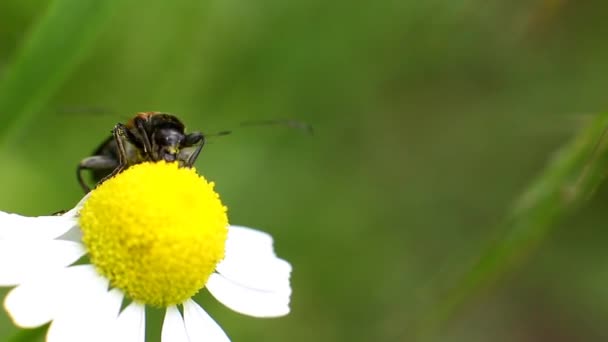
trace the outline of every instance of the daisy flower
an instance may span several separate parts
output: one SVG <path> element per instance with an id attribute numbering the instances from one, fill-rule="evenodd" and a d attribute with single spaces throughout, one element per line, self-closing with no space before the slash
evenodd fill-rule
<path id="1" fill-rule="evenodd" d="M 51 322 L 46 336 L 48 342 L 96 341 L 145 342 L 145 305 L 166 308 L 161 337 L 163 342 L 230 341 L 219 325 L 191 298 L 204 287 L 219 301 L 236 312 L 256 317 L 276 317 L 286 315 L 289 311 L 291 265 L 275 255 L 271 236 L 260 231 L 228 224 L 226 209 L 211 184 L 192 169 L 179 167 L 174 163 L 140 163 L 108 180 L 84 197 L 76 207 L 61 216 L 28 217 L 0 212 L 0 286 L 16 286 L 5 298 L 4 307 L 16 325 L 25 328 L 38 327 Z"/>

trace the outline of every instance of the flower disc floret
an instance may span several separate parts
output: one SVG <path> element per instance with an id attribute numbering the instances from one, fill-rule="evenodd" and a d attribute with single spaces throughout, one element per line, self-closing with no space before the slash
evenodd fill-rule
<path id="1" fill-rule="evenodd" d="M 102 184 L 92 191 L 81 209 L 79 219 L 84 242 L 91 261 L 99 272 L 110 280 L 111 286 L 118 288 L 134 301 L 158 307 L 164 307 L 182 303 L 204 287 L 208 279 L 224 256 L 228 227 L 227 210 L 214 190 L 214 184 L 199 176 L 194 169 L 180 167 L 175 163 L 158 162 L 134 165 Z"/>

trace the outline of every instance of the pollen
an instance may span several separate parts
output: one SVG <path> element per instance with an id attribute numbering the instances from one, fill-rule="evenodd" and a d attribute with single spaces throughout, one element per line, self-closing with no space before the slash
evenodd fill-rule
<path id="1" fill-rule="evenodd" d="M 101 274 L 110 280 L 110 285 L 121 290 L 133 301 L 157 307 L 166 307 L 184 302 L 203 288 L 218 263 L 223 259 L 228 227 L 227 210 L 214 190 L 214 183 L 208 182 L 193 169 L 180 167 L 176 163 L 158 162 L 135 165 L 103 183 L 92 191 L 81 209 L 79 221 L 84 242 L 91 262 Z"/>

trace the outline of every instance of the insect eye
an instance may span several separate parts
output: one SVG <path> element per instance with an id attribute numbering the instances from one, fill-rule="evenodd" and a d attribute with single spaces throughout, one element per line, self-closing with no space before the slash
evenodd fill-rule
<path id="1" fill-rule="evenodd" d="M 166 145 L 170 146 L 179 145 L 182 139 L 183 139 L 182 135 L 175 131 L 170 129 L 164 129 L 159 131 L 159 134 L 156 135 L 156 139 L 159 145 Z"/>

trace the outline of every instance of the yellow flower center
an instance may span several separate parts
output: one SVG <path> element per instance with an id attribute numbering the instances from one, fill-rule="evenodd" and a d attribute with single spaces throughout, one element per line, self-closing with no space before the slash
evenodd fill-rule
<path id="1" fill-rule="evenodd" d="M 134 165 L 116 176 L 106 181 L 90 193 L 80 212 L 80 224 L 85 245 L 92 263 L 102 275 L 108 278 L 112 286 L 118 288 L 135 301 L 153 306 L 164 307 L 181 303 L 203 288 L 219 261 L 223 260 L 228 224 L 226 210 L 213 188 L 215 183 L 209 183 L 192 168 L 181 168 L 175 163 L 158 162 Z"/>

